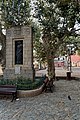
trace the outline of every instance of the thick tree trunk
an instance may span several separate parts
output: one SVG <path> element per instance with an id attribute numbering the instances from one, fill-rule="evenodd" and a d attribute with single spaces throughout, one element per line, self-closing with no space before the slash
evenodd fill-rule
<path id="1" fill-rule="evenodd" d="M 55 53 L 54 48 L 53 50 L 53 46 L 50 41 L 51 41 L 51 36 L 49 32 L 49 30 L 47 34 L 46 34 L 44 30 L 43 35 L 43 45 L 45 49 L 46 56 L 48 67 L 48 77 L 49 79 L 54 81 L 55 79 L 55 70 L 54 61 L 54 57 L 53 57 Z"/>
<path id="2" fill-rule="evenodd" d="M 55 79 L 55 67 L 54 62 L 54 58 L 50 56 L 50 59 L 49 56 L 47 60 L 48 66 L 48 75 L 49 79 L 54 81 Z"/>
<path id="3" fill-rule="evenodd" d="M 0 43 L 2 46 L 2 48 L 0 52 L 1 53 L 0 56 L 0 65 L 1 63 L 3 67 L 5 67 L 6 57 L 6 37 L 2 32 L 1 30 L 0 33 Z"/>

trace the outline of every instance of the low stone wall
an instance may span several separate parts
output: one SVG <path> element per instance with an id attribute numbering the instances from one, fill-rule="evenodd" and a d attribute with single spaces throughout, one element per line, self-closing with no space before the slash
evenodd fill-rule
<path id="1" fill-rule="evenodd" d="M 18 90 L 17 92 L 17 96 L 20 97 L 31 97 L 36 96 L 42 93 L 43 86 L 43 84 L 40 88 L 32 90 Z"/>

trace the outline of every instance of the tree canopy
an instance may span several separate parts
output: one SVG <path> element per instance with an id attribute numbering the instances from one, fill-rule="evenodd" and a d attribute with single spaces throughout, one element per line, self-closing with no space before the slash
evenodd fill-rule
<path id="1" fill-rule="evenodd" d="M 0 3 L 0 44 L 2 47 L 2 49 L 0 51 L 0 61 L 4 66 L 5 62 L 5 57 L 6 45 L 5 47 L 6 41 L 6 37 L 2 32 L 2 28 L 4 25 L 4 29 L 9 28 L 13 26 L 22 25 L 30 25 L 31 20 L 30 17 L 31 8 L 30 5 L 30 0 L 1 0 Z"/>
<path id="2" fill-rule="evenodd" d="M 2 6 L 1 4 L 2 14 L 2 19 L 5 23 L 5 27 L 7 27 L 7 28 L 12 26 L 21 25 L 29 25 L 30 23 L 30 10 L 31 12 L 30 4 L 30 0 L 7 0 L 9 1 L 5 0 L 6 1 L 2 0 Z"/>
<path id="3" fill-rule="evenodd" d="M 38 20 L 38 21 L 42 28 L 42 43 L 45 51 L 45 55 L 48 63 L 48 69 L 49 67 L 48 71 L 50 75 L 51 73 L 53 77 L 54 76 L 53 73 L 54 73 L 53 62 L 52 60 L 56 54 L 59 49 L 60 48 L 64 46 L 64 48 L 67 43 L 68 43 L 68 44 L 72 42 L 70 41 L 69 37 L 74 36 L 75 38 L 80 35 L 79 34 L 80 26 L 78 29 L 78 27 L 80 23 L 80 2 L 77 0 L 44 0 L 46 1 L 42 0 L 37 0 L 35 4 L 35 15 L 34 15 Z"/>
<path id="4" fill-rule="evenodd" d="M 35 49 L 37 52 L 38 57 L 46 58 L 48 65 L 48 71 L 49 75 L 53 77 L 54 75 L 54 64 L 53 60 L 59 50 L 66 47 L 66 44 L 72 43 L 71 41 L 75 42 L 80 34 L 80 4 L 79 0 L 35 0 L 34 3 L 35 9 L 33 17 L 35 17 L 38 21 L 39 27 L 40 25 L 40 30 L 37 27 L 35 30 L 35 38 L 34 36 L 35 42 Z M 2 13 L 2 20 L 4 21 L 6 28 L 8 28 L 12 26 L 21 25 L 29 25 L 31 21 L 30 14 L 31 16 L 31 13 L 30 0 L 2 0 L 2 7 L 1 5 Z M 75 40 L 70 39 L 72 36 L 74 39 Z M 80 38 L 78 41 L 80 42 Z M 40 34 L 40 32 L 41 33 L 41 37 Z M 41 30 L 41 32 L 39 31 Z"/>
<path id="5" fill-rule="evenodd" d="M 5 51 L 6 45 L 6 37 L 2 32 L 2 26 L 0 22 L 0 64 L 1 62 L 2 66 L 5 66 L 5 59 L 6 55 Z"/>

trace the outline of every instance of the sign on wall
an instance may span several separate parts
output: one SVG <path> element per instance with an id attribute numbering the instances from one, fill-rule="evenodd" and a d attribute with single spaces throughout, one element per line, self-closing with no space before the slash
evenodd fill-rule
<path id="1" fill-rule="evenodd" d="M 20 66 L 15 66 L 15 74 L 20 74 Z"/>

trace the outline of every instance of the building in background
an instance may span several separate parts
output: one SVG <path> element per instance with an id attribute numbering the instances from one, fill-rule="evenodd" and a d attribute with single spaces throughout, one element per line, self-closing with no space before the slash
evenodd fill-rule
<path id="1" fill-rule="evenodd" d="M 62 57 L 54 58 L 54 61 L 55 67 L 64 67 L 65 61 L 65 56 L 60 56 Z"/>
<path id="2" fill-rule="evenodd" d="M 78 55 L 71 55 L 71 60 L 72 66 L 76 67 L 80 67 L 80 56 Z"/>

